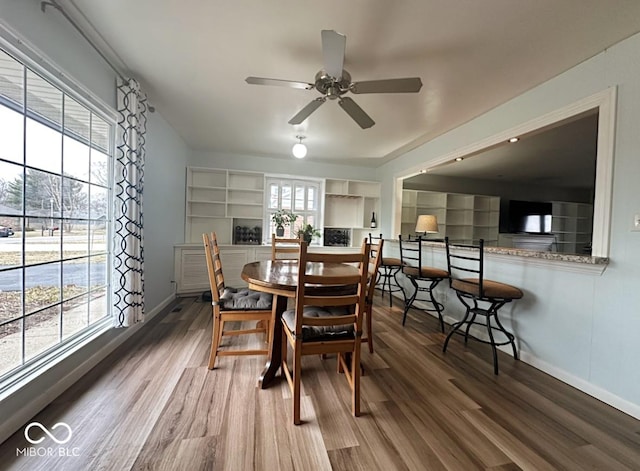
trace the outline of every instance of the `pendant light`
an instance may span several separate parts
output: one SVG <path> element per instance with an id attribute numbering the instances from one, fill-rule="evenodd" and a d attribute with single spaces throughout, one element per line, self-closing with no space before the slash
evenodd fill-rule
<path id="1" fill-rule="evenodd" d="M 292 153 L 294 157 L 300 159 L 304 158 L 307 154 L 307 149 L 306 145 L 303 144 L 302 141 L 305 137 L 303 136 L 296 136 L 297 139 L 299 139 L 299 142 L 295 144 L 294 145 L 292 149 Z"/>

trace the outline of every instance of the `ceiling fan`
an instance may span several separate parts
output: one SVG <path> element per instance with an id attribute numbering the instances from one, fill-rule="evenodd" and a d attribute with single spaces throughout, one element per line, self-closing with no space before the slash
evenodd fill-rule
<path id="1" fill-rule="evenodd" d="M 353 82 L 349 73 L 343 69 L 346 40 L 346 36 L 333 30 L 322 30 L 321 32 L 324 67 L 316 74 L 314 83 L 275 79 L 249 76 L 245 79 L 248 84 L 281 86 L 310 90 L 315 88 L 322 96 L 314 99 L 287 122 L 293 125 L 302 123 L 306 119 L 327 100 L 337 100 L 342 109 L 363 129 L 369 128 L 376 123 L 352 98 L 343 96 L 347 91 L 356 94 L 379 93 L 418 93 L 422 85 L 421 79 L 417 77 Z"/>

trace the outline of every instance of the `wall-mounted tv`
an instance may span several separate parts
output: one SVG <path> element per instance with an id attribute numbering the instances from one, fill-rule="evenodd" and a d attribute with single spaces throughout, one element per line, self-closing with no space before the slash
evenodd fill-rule
<path id="1" fill-rule="evenodd" d="M 551 233 L 552 209 L 552 203 L 548 202 L 539 202 L 511 200 L 508 205 L 507 216 L 505 221 L 503 215 L 501 227 L 510 233 L 519 233 L 542 234 Z"/>

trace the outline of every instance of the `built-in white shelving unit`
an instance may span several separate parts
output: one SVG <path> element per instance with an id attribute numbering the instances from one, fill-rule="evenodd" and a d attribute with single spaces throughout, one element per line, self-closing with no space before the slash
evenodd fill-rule
<path id="1" fill-rule="evenodd" d="M 351 246 L 359 246 L 364 238 L 371 232 L 379 231 L 379 229 L 370 227 L 373 212 L 379 219 L 380 197 L 381 188 L 379 182 L 335 179 L 326 179 L 325 184 L 325 203 L 324 228 L 336 228 L 349 230 Z"/>
<path id="2" fill-rule="evenodd" d="M 219 244 L 243 243 L 248 244 L 260 243 L 262 235 L 263 202 L 264 194 L 264 174 L 261 173 L 219 169 L 187 167 L 186 203 L 185 243 L 201 243 L 202 233 L 216 231 Z"/>
<path id="3" fill-rule="evenodd" d="M 475 243 L 482 238 L 487 246 L 497 246 L 498 237 L 500 197 L 414 190 L 403 190 L 401 229 L 403 235 L 414 234 L 416 221 L 419 215 L 426 214 L 435 215 L 438 221 L 439 233 L 428 236 L 432 238 L 440 238 L 449 237 L 452 242 L 461 243 Z"/>
<path id="4" fill-rule="evenodd" d="M 591 204 L 570 202 L 552 202 L 552 232 L 555 237 L 554 245 L 557 252 L 576 254 L 590 253 L 590 247 L 592 239 L 593 206 Z"/>

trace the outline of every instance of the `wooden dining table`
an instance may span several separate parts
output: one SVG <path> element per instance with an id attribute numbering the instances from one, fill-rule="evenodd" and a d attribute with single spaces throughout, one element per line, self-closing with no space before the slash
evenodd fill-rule
<path id="1" fill-rule="evenodd" d="M 266 365 L 259 378 L 259 387 L 264 390 L 272 384 L 281 365 L 282 351 L 282 327 L 281 322 L 282 314 L 287 308 L 287 302 L 289 298 L 295 298 L 298 280 L 298 260 L 269 260 L 249 263 L 244 266 L 240 276 L 248 284 L 249 288 L 253 290 L 272 294 L 274 306 L 271 325 L 272 331 L 272 339 L 269 349 Z M 340 263 L 307 262 L 306 274 L 341 277 L 357 275 L 358 269 L 352 265 Z M 332 293 L 337 295 L 352 291 L 354 286 L 337 285 L 332 288 Z M 322 294 L 319 290 L 318 294 Z"/>

